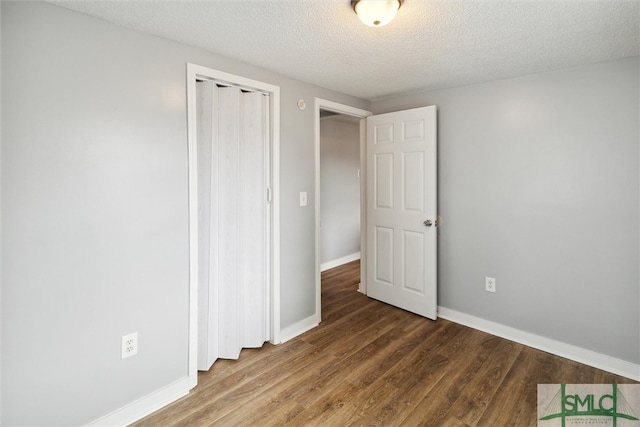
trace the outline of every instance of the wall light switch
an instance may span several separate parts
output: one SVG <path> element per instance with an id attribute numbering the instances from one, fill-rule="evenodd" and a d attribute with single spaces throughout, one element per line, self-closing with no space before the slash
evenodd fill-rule
<path id="1" fill-rule="evenodd" d="M 299 203 L 301 207 L 303 206 L 307 206 L 307 192 L 300 192 L 299 197 Z"/>

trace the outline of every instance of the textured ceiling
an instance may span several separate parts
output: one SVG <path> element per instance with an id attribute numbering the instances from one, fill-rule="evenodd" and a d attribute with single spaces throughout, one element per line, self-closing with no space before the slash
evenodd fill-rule
<path id="1" fill-rule="evenodd" d="M 439 1 L 405 0 L 394 21 L 382 28 L 371 28 L 361 24 L 351 8 L 350 0 L 158 1 L 71 1 L 49 0 L 55 4 L 106 20 L 113 23 L 174 40 L 277 72 L 293 78 L 365 99 L 374 100 L 418 90 L 433 90 L 563 68 L 606 60 L 640 55 L 640 1 Z"/>

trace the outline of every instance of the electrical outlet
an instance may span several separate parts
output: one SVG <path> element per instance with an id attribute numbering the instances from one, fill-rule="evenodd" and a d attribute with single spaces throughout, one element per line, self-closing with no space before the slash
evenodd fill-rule
<path id="1" fill-rule="evenodd" d="M 121 352 L 121 359 L 123 359 L 136 355 L 138 351 L 138 336 L 137 332 L 134 333 L 123 336 L 122 335 Z"/>
<path id="2" fill-rule="evenodd" d="M 496 293 L 496 279 L 491 277 L 485 277 L 485 290 L 488 292 Z"/>

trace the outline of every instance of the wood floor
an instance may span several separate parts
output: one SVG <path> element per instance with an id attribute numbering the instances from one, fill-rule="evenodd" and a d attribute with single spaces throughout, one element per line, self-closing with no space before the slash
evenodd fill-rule
<path id="1" fill-rule="evenodd" d="M 536 426 L 537 383 L 634 383 L 634 381 L 583 365 L 441 319 L 434 322 L 368 298 L 357 292 L 360 265 L 358 261 L 322 273 L 322 323 L 316 328 L 277 347 L 266 343 L 263 348 L 243 350 L 239 361 L 218 360 L 209 372 L 200 373 L 197 386 L 189 395 L 138 422 L 135 426 L 251 426 L 288 425 L 297 426 L 406 425 L 467 427 L 472 426 Z"/>

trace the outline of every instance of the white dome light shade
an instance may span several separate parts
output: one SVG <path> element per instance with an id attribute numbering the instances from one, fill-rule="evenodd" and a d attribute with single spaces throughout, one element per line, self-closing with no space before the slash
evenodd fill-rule
<path id="1" fill-rule="evenodd" d="M 394 19 L 401 4 L 401 0 L 357 0 L 352 1 L 352 5 L 360 20 L 365 24 L 372 27 L 380 27 L 386 25 Z"/>

